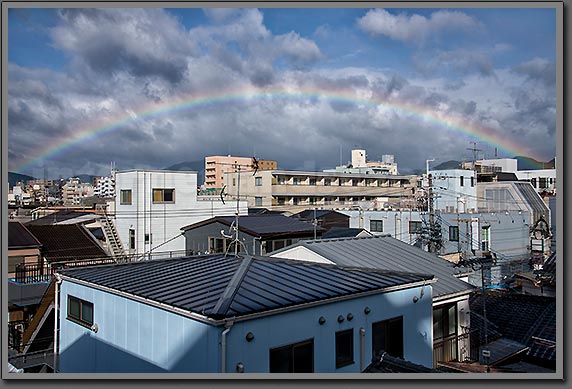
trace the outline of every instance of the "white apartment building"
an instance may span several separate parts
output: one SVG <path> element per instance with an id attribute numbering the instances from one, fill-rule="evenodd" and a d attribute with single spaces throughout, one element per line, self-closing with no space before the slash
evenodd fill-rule
<path id="1" fill-rule="evenodd" d="M 116 172 L 115 223 L 118 233 L 127 254 L 137 254 L 181 251 L 185 250 L 185 241 L 180 228 L 216 216 L 228 216 L 235 215 L 237 208 L 237 202 L 229 201 L 224 204 L 219 196 L 203 197 L 197 196 L 197 172 L 185 171 L 150 170 L 129 170 Z M 240 201 L 238 205 L 239 215 L 247 215 L 247 210 L 246 202 Z"/>
<path id="2" fill-rule="evenodd" d="M 476 212 L 477 206 L 477 181 L 476 172 L 472 170 L 456 169 L 450 169 L 448 170 L 433 170 L 428 172 L 433 175 L 434 210 L 439 212 L 452 213 Z"/>
<path id="3" fill-rule="evenodd" d="M 114 177 L 103 176 L 105 177 L 100 177 L 96 178 L 96 184 L 94 188 L 94 196 L 104 198 L 111 197 L 115 197 L 115 181 Z"/>
<path id="4" fill-rule="evenodd" d="M 240 175 L 240 198 L 246 198 L 250 207 L 278 207 L 293 208 L 311 205 L 330 208 L 342 206 L 357 205 L 365 201 L 371 203 L 371 207 L 384 208 L 389 200 L 406 198 L 412 195 L 416 180 L 416 176 L 407 176 L 372 174 L 363 174 L 332 172 L 317 172 L 277 170 L 258 171 L 254 176 L 252 172 L 233 173 L 226 173 L 228 195 L 235 196 L 239 193 L 239 173 Z"/>
<path id="5" fill-rule="evenodd" d="M 338 166 L 334 169 L 327 169 L 323 172 L 351 173 L 364 174 L 381 174 L 398 175 L 397 164 L 395 163 L 393 155 L 383 155 L 381 161 L 367 161 L 366 156 L 366 150 L 354 149 L 351 153 L 351 157 L 352 157 L 350 166 L 342 165 L 343 166 Z"/>

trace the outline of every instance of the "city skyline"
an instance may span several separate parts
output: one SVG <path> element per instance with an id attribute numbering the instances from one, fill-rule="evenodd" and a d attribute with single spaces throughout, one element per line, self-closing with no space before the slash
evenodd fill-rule
<path id="1" fill-rule="evenodd" d="M 546 162 L 555 157 L 556 115 L 556 17 L 554 9 L 400 9 L 53 9 L 9 9 L 8 94 L 8 170 L 27 174 L 42 171 L 100 175 L 109 171 L 110 160 L 120 169 L 165 167 L 184 161 L 200 161 L 207 155 L 242 155 L 277 160 L 281 168 L 310 170 L 331 167 L 348 161 L 350 148 L 366 148 L 370 160 L 377 160 L 384 154 L 394 154 L 401 172 L 423 167 L 425 159 L 471 159 L 470 143 L 476 141 L 483 157 L 526 155 Z"/>

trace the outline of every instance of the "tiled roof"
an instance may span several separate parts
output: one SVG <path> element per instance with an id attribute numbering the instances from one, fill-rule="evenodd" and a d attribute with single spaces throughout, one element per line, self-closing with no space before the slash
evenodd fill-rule
<path id="1" fill-rule="evenodd" d="M 366 292 L 381 291 L 386 288 L 400 286 L 406 289 L 412 283 L 430 282 L 431 276 L 425 275 L 350 268 L 299 261 L 284 260 L 265 257 L 241 257 L 213 255 L 149 261 L 65 270 L 60 273 L 66 276 L 142 297 L 172 307 L 178 308 L 216 319 L 241 316 L 253 313 L 262 312 Z"/>
<path id="2" fill-rule="evenodd" d="M 239 229 L 244 232 L 261 237 L 270 237 L 279 235 L 296 234 L 303 234 L 308 235 L 313 233 L 314 227 L 312 224 L 281 215 L 264 215 L 260 216 L 239 216 Z M 181 228 L 183 231 L 191 230 L 206 225 L 217 222 L 230 226 L 235 221 L 235 217 L 231 216 L 219 216 Z M 325 230 L 320 227 L 316 227 L 317 232 L 321 234 Z"/>
<path id="3" fill-rule="evenodd" d="M 335 216 L 337 216 L 349 219 L 351 217 L 350 216 L 340 213 L 334 210 L 318 210 L 314 211 L 313 209 L 309 209 L 302 211 L 291 216 L 300 219 L 313 219 L 314 217 L 318 218 L 318 219 L 333 213 L 334 214 L 338 214 Z"/>
<path id="4" fill-rule="evenodd" d="M 513 359 L 517 355 L 527 351 L 528 347 L 516 341 L 506 338 L 500 338 L 488 343 L 486 348 L 490 353 L 490 357 L 488 361 L 488 365 L 499 365 L 508 360 Z M 479 362 L 482 364 L 486 364 L 485 360 L 481 352 L 479 354 Z"/>
<path id="5" fill-rule="evenodd" d="M 403 242 L 389 236 L 373 236 L 375 237 L 326 239 L 311 241 L 302 241 L 288 247 L 272 252 L 272 256 L 280 257 L 280 253 L 296 247 L 305 247 L 337 265 L 382 269 L 393 271 L 416 272 L 435 275 L 437 281 L 433 286 L 433 298 L 448 296 L 464 292 L 468 293 L 476 288 L 453 275 L 460 270 L 454 267 L 454 264 L 444 259 Z"/>
<path id="6" fill-rule="evenodd" d="M 42 244 L 34 236 L 24 225 L 19 222 L 9 222 L 8 229 L 8 245 L 9 249 L 24 248 L 34 247 L 38 247 Z"/>
<path id="7" fill-rule="evenodd" d="M 529 347 L 528 356 L 549 361 L 555 361 L 556 355 L 556 307 L 555 298 L 538 296 L 492 291 L 487 291 L 486 304 L 486 315 L 488 320 L 496 325 L 497 330 L 505 337 L 521 343 Z M 470 310 L 482 315 L 482 295 L 478 293 L 470 298 Z"/>
<path id="8" fill-rule="evenodd" d="M 68 225 L 28 225 L 27 227 L 42 244 L 42 254 L 49 262 L 82 259 L 102 258 L 108 256 L 101 246 L 97 243 L 91 235 L 83 226 L 76 224 Z"/>
<path id="9" fill-rule="evenodd" d="M 437 369 L 433 369 L 394 357 L 384 352 L 382 352 L 380 357 L 373 358 L 372 363 L 362 372 L 367 373 L 442 373 L 443 371 Z"/>

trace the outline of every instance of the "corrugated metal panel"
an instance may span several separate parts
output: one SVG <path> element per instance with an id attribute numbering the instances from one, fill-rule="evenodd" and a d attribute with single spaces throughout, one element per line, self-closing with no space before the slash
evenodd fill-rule
<path id="1" fill-rule="evenodd" d="M 272 253 L 279 257 L 281 252 L 300 246 L 305 247 L 311 250 L 338 265 L 345 266 L 350 266 L 406 272 L 413 272 L 434 275 L 438 280 L 433 286 L 433 297 L 441 297 L 474 289 L 474 287 L 453 275 L 458 271 L 451 263 L 446 260 L 388 236 L 375 236 L 373 237 L 330 239 L 311 241 L 304 241 Z"/>
<path id="2" fill-rule="evenodd" d="M 533 209 L 533 217 L 536 222 L 540 217 L 544 215 L 547 220 L 549 216 L 549 209 L 535 190 L 530 183 L 526 182 L 515 182 L 514 184 L 519 191 L 521 195 L 526 201 Z"/>
<path id="3" fill-rule="evenodd" d="M 199 256 L 124 264 L 64 270 L 61 273 L 69 277 L 125 292 L 175 307 L 217 318 L 237 316 L 306 303 L 363 292 L 377 290 L 392 286 L 399 286 L 431 279 L 431 275 L 425 275 L 350 268 L 306 262 L 259 257 L 245 259 L 228 256 Z"/>

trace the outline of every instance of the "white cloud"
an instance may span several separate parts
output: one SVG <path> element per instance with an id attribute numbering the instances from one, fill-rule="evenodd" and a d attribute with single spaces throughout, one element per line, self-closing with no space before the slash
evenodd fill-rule
<path id="1" fill-rule="evenodd" d="M 367 14 L 358 20 L 358 26 L 363 30 L 373 35 L 385 35 L 392 39 L 421 45 L 430 38 L 434 38 L 443 31 L 450 30 L 470 30 L 478 27 L 479 23 L 472 17 L 462 12 L 442 10 L 432 13 L 429 18 L 417 14 L 409 15 L 402 13 L 395 15 L 383 9 L 375 9 L 367 12 Z"/>

